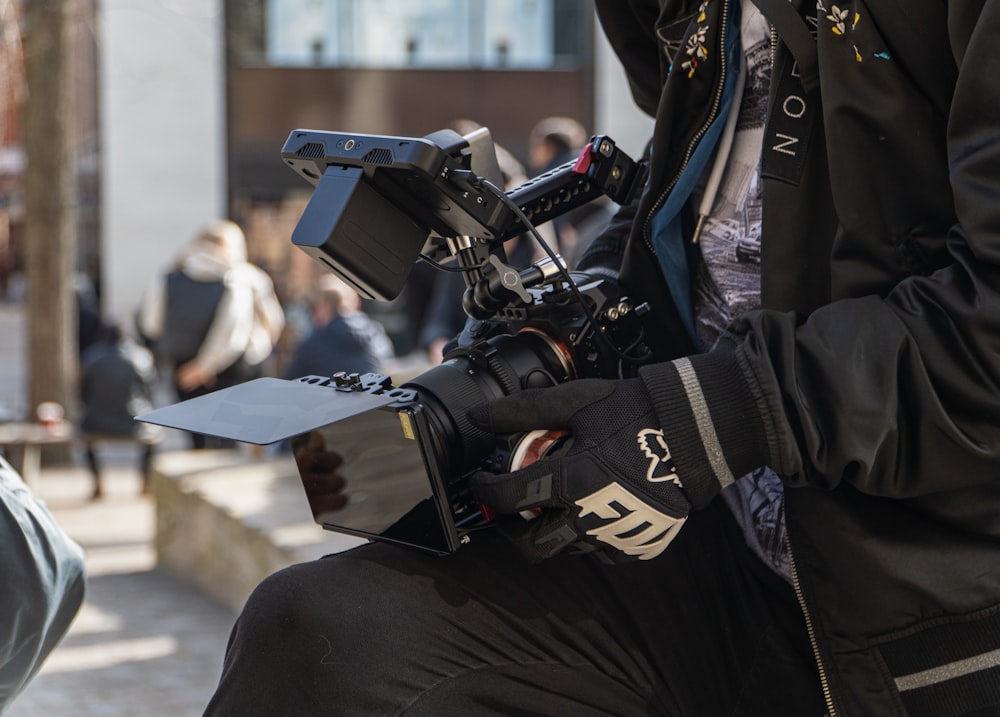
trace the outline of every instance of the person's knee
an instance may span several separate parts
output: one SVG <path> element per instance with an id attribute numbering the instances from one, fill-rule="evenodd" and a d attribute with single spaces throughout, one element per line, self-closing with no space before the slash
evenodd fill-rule
<path id="1" fill-rule="evenodd" d="M 282 642 L 323 634 L 332 639 L 339 636 L 350 637 L 350 631 L 357 629 L 358 621 L 366 622 L 366 610 L 375 610 L 371 600 L 373 589 L 370 572 L 355 561 L 342 559 L 339 555 L 295 565 L 281 570 L 264 579 L 249 596 L 239 619 L 245 633 L 252 630 L 256 642 Z"/>
<path id="2" fill-rule="evenodd" d="M 380 615 L 371 598 L 370 573 L 364 566 L 335 556 L 283 569 L 263 580 L 249 596 L 235 625 L 226 652 L 224 673 L 215 699 L 217 703 L 229 706 L 255 700 L 292 700 L 295 692 L 319 684 L 346 690 L 360 664 L 372 664 L 366 652 L 373 630 L 383 628 L 385 615 Z M 280 684 L 273 679 L 275 674 L 283 675 Z"/>
<path id="3" fill-rule="evenodd" d="M 246 601 L 240 616 L 241 623 L 255 632 L 258 639 L 268 640 L 278 636 L 311 631 L 318 614 L 326 611 L 319 610 L 316 592 L 319 587 L 311 563 L 291 566 L 279 571 L 266 578 L 255 588 Z M 335 595 L 327 594 L 323 602 L 327 604 L 335 599 Z"/>

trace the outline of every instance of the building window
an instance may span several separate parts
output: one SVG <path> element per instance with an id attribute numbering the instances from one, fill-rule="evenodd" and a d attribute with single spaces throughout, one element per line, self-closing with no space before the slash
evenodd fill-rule
<path id="1" fill-rule="evenodd" d="M 231 59 L 237 66 L 448 69 L 452 68 L 575 69 L 586 62 L 583 51 L 587 41 L 592 10 L 590 3 L 573 0 L 246 0 L 230 0 L 228 18 Z"/>

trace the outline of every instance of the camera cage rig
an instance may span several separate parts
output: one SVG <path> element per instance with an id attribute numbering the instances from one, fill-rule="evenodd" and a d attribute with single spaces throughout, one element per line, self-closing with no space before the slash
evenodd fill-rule
<path id="1" fill-rule="evenodd" d="M 419 138 L 354 134 L 300 129 L 290 133 L 280 153 L 286 163 L 316 188 L 293 233 L 292 242 L 349 283 L 364 298 L 389 301 L 399 294 L 414 264 L 421 258 L 440 264 L 454 257 L 470 289 L 490 275 L 493 282 L 481 285 L 490 305 L 477 308 L 474 294 L 466 311 L 486 317 L 510 296 L 526 301 L 525 284 L 536 283 L 563 269 L 561 260 L 550 253 L 550 265 L 520 272 L 505 265 L 504 242 L 541 224 L 604 195 L 620 205 L 629 202 L 644 182 L 644 169 L 606 136 L 594 136 L 577 158 L 505 192 L 497 186 L 496 155 L 488 129 L 484 128 L 466 137 L 447 129 Z"/>

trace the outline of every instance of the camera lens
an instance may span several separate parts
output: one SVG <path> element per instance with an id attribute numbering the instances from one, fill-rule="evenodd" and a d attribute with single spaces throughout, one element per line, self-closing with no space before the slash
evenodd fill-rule
<path id="1" fill-rule="evenodd" d="M 435 457 L 449 483 L 479 467 L 496 450 L 495 436 L 478 428 L 468 421 L 466 413 L 472 407 L 521 390 L 554 385 L 568 379 L 568 368 L 565 357 L 557 350 L 553 342 L 540 333 L 533 332 L 514 335 L 499 335 L 468 348 L 459 349 L 450 353 L 441 364 L 406 383 L 403 387 L 416 389 L 428 415 L 428 422 L 434 435 L 431 442 L 439 453 Z"/>

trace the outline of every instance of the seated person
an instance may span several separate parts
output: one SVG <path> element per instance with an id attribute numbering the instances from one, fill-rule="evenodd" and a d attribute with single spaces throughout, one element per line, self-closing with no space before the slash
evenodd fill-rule
<path id="1" fill-rule="evenodd" d="M 283 373 L 285 378 L 293 379 L 309 375 L 328 376 L 341 371 L 360 374 L 378 371 L 383 362 L 393 357 L 394 350 L 383 326 L 360 310 L 360 296 L 342 280 L 332 275 L 323 276 L 310 302 L 313 330 L 298 346 Z"/>
<path id="2" fill-rule="evenodd" d="M 101 440 L 135 440 L 141 446 L 140 469 L 142 476 L 142 493 L 149 492 L 149 470 L 153 449 L 160 439 L 159 428 L 151 424 L 136 422 L 134 416 L 152 409 L 152 397 L 156 379 L 153 356 L 150 351 L 123 334 L 118 324 L 110 323 L 103 329 L 103 337 L 86 349 L 81 357 L 80 392 L 82 415 L 80 427 L 89 467 L 93 475 L 93 500 L 103 496 L 101 472 L 94 445 Z"/>

